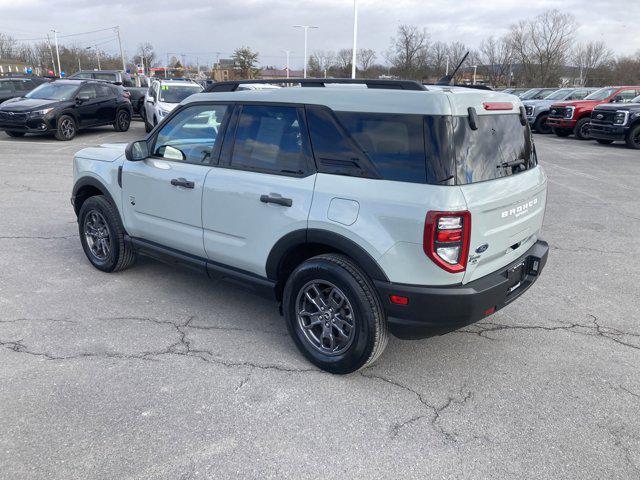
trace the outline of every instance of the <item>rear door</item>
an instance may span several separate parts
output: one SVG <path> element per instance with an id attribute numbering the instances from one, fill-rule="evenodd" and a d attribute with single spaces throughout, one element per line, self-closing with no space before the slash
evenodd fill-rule
<path id="1" fill-rule="evenodd" d="M 125 226 L 130 235 L 203 258 L 205 257 L 202 226 L 202 196 L 205 179 L 210 171 L 212 158 L 216 158 L 221 139 L 218 134 L 224 121 L 228 106 L 223 104 L 198 104 L 185 107 L 175 114 L 149 142 L 151 155 L 146 160 L 134 162 L 128 161 L 123 164 L 122 185 Z"/>
<path id="2" fill-rule="evenodd" d="M 522 125 L 518 114 L 514 113 L 479 115 L 477 122 L 478 130 L 471 130 L 467 117 L 455 117 L 454 122 L 454 144 L 456 148 L 457 182 L 467 202 L 467 207 L 471 214 L 471 228 L 470 255 L 463 283 L 482 277 L 503 267 L 514 261 L 537 241 L 542 226 L 546 199 L 546 177 L 538 166 L 529 128 Z"/>
<path id="3" fill-rule="evenodd" d="M 98 101 L 98 108 L 97 115 L 99 123 L 110 123 L 115 120 L 116 108 L 117 104 L 116 91 L 108 85 L 104 84 L 96 84 L 96 89 Z"/>
<path id="4" fill-rule="evenodd" d="M 238 105 L 234 114 L 235 121 L 231 124 L 225 139 L 220 165 L 212 169 L 206 180 L 203 196 L 203 212 L 204 242 L 208 259 L 262 276 L 266 276 L 265 265 L 269 253 L 276 242 L 290 231 L 306 229 L 316 176 L 313 165 L 302 107 L 283 105 Z"/>

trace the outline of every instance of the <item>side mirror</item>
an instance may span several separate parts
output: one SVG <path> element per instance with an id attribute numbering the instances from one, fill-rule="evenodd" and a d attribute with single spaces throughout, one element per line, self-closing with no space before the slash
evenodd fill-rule
<path id="1" fill-rule="evenodd" d="M 147 96 L 146 98 L 148 102 L 152 104 L 155 103 L 155 98 L 152 96 Z"/>
<path id="2" fill-rule="evenodd" d="M 127 160 L 132 161 L 140 161 L 146 159 L 149 155 L 149 148 L 147 140 L 138 140 L 140 141 L 135 141 L 128 144 L 125 150 L 125 156 Z"/>
<path id="3" fill-rule="evenodd" d="M 613 97 L 610 103 L 617 103 L 622 102 L 623 99 L 622 96 L 618 95 L 615 95 L 617 96 Z"/>

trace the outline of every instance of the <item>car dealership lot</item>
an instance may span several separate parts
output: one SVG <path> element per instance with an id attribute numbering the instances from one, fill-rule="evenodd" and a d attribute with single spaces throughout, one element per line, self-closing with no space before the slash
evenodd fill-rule
<path id="1" fill-rule="evenodd" d="M 71 143 L 45 138 L 12 139 L 0 133 L 0 384 L 0 478 L 171 478 L 449 478 L 626 479 L 640 476 L 640 353 L 638 239 L 640 228 L 637 197 L 640 187 L 640 154 L 621 145 L 608 146 L 551 136 L 536 136 L 538 153 L 550 181 L 544 236 L 553 248 L 541 280 L 517 302 L 484 321 L 452 334 L 414 342 L 395 340 L 374 367 L 342 378 L 317 371 L 297 353 L 274 304 L 235 288 L 143 258 L 130 270 L 108 276 L 91 267 L 80 246 L 74 212 L 70 204 L 72 155 L 83 146 L 141 138 L 145 131 L 139 122 L 123 135 L 108 127 L 81 133 Z"/>

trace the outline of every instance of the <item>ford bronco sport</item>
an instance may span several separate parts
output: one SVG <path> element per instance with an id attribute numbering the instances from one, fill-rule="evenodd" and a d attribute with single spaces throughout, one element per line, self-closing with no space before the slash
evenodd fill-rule
<path id="1" fill-rule="evenodd" d="M 213 278 L 232 281 L 279 301 L 292 339 L 303 354 L 320 368 L 335 373 L 349 373 L 372 363 L 383 352 L 389 332 L 401 338 L 420 338 L 449 331 L 486 317 L 514 301 L 536 281 L 546 262 L 549 247 L 540 237 L 546 201 L 547 180 L 539 165 L 522 103 L 513 95 L 457 87 L 430 89 L 411 81 L 296 79 L 301 87 L 236 91 L 245 81 L 215 83 L 212 93 L 196 94 L 185 100 L 144 139 L 125 145 L 110 144 L 82 150 L 75 155 L 72 203 L 78 218 L 80 241 L 89 261 L 101 271 L 114 272 L 130 267 L 138 253 L 192 266 Z"/>
<path id="2" fill-rule="evenodd" d="M 591 138 L 589 133 L 591 113 L 596 106 L 601 104 L 612 103 L 618 104 L 623 103 L 627 103 L 637 96 L 640 90 L 640 86 L 621 86 L 617 87 L 605 87 L 598 90 L 587 96 L 582 100 L 570 101 L 552 104 L 547 120 L 547 125 L 552 128 L 555 134 L 561 137 L 567 137 L 573 132 L 578 139 L 583 140 Z"/>

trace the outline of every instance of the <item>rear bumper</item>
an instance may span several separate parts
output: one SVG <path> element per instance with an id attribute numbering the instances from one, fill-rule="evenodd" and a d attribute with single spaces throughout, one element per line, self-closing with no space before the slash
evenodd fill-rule
<path id="1" fill-rule="evenodd" d="M 563 119 L 551 117 L 547 117 L 547 126 L 554 128 L 573 129 L 577 122 L 572 119 Z"/>
<path id="2" fill-rule="evenodd" d="M 589 130 L 589 135 L 593 138 L 597 139 L 612 140 L 625 140 L 626 132 L 625 128 L 617 126 L 609 125 L 603 125 L 591 123 Z"/>
<path id="3" fill-rule="evenodd" d="M 464 285 L 440 287 L 430 287 L 407 285 L 376 281 L 375 283 L 387 315 L 389 328 L 392 334 L 400 338 L 411 339 L 423 338 L 448 332 L 480 320 L 511 303 L 526 291 L 537 279 L 546 263 L 549 249 L 547 242 L 538 241 L 524 254 L 515 261 L 498 271 Z M 391 303 L 389 295 L 397 295 L 409 297 L 409 305 L 402 306 Z M 523 275 L 514 280 L 512 271 L 523 264 Z"/>

